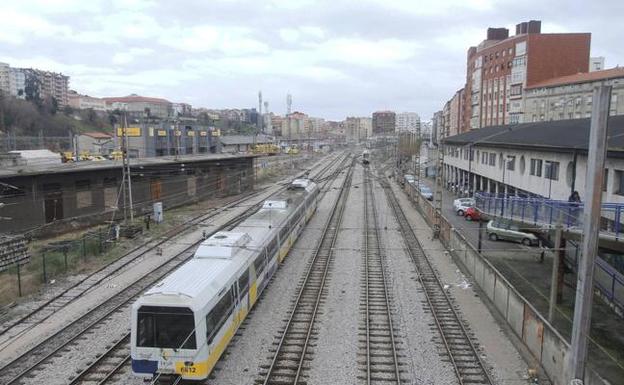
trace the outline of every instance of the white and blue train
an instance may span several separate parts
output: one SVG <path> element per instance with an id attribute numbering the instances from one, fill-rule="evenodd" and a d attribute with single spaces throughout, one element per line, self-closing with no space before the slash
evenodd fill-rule
<path id="1" fill-rule="evenodd" d="M 136 375 L 149 378 L 159 374 L 181 375 L 183 379 L 200 380 L 207 378 L 238 328 L 241 324 L 316 209 L 319 190 L 316 184 L 306 179 L 297 179 L 285 190 L 265 201 L 262 208 L 243 221 L 231 231 L 218 232 L 200 244 L 193 258 L 147 291 L 132 305 L 131 348 L 132 370 Z"/>

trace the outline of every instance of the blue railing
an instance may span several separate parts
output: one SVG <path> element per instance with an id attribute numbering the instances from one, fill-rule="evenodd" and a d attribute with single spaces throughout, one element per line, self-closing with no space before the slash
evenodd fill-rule
<path id="1" fill-rule="evenodd" d="M 572 202 L 539 198 L 528 198 L 516 196 L 501 196 L 493 194 L 480 192 L 475 194 L 476 206 L 483 212 L 492 216 L 496 216 L 533 224 L 537 226 L 554 227 L 561 216 L 563 226 L 567 229 L 582 229 L 584 204 L 580 202 Z M 624 204 L 616 203 L 603 203 L 601 207 L 601 216 L 603 220 L 600 229 L 602 233 L 607 233 L 615 238 L 615 240 L 620 240 L 624 231 L 622 224 L 622 214 L 624 210 Z"/>
<path id="2" fill-rule="evenodd" d="M 501 217 L 516 221 L 532 224 L 539 227 L 553 228 L 561 216 L 562 225 L 568 230 L 575 230 L 582 231 L 584 206 L 582 202 L 573 202 L 536 198 L 530 198 L 511 196 L 506 197 L 488 193 L 475 193 L 476 206 L 479 210 L 490 216 Z M 599 256 L 595 266 L 595 286 L 613 305 L 619 309 L 620 314 L 624 314 L 624 275 Z M 624 204 L 610 203 L 603 203 L 601 209 L 601 215 L 603 219 L 601 226 L 601 233 L 617 240 L 621 239 L 622 226 L 621 222 Z M 571 267 L 576 271 L 576 259 Z"/>

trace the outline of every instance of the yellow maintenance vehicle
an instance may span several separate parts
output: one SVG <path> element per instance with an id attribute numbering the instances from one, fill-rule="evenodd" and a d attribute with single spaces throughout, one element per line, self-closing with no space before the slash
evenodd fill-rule
<path id="1" fill-rule="evenodd" d="M 255 154 L 263 154 L 274 155 L 279 153 L 279 148 L 277 145 L 271 144 L 258 144 L 253 147 L 252 152 Z"/>
<path id="2" fill-rule="evenodd" d="M 119 150 L 114 150 L 116 151 L 112 151 L 109 155 L 109 158 L 112 160 L 122 160 L 123 158 L 123 152 Z"/>

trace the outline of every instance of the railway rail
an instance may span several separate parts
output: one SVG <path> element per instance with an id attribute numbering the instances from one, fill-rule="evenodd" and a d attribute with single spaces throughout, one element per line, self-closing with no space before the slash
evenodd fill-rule
<path id="1" fill-rule="evenodd" d="M 470 333 L 464 323 L 451 298 L 448 294 L 419 242 L 390 186 L 384 178 L 380 178 L 383 187 L 389 204 L 393 211 L 406 244 L 408 253 L 418 272 L 418 278 L 423 290 L 429 308 L 446 354 L 460 384 L 483 384 L 494 385 L 495 383 L 482 359 L 476 342 L 471 338 Z"/>
<path id="2" fill-rule="evenodd" d="M 174 237 L 223 213 L 235 207 L 244 201 L 262 194 L 267 188 L 247 193 L 227 202 L 224 207 L 210 209 L 209 213 L 202 213 L 193 217 L 169 230 L 157 239 L 149 240 L 135 247 L 113 262 L 104 266 L 80 280 L 21 317 L 5 325 L 0 331 L 0 337 L 6 338 L 0 342 L 0 351 L 7 347 L 13 340 L 47 319 L 97 286 L 123 269 L 138 261 L 148 253 L 159 248 Z M 324 175 L 331 167 L 333 163 L 328 160 L 326 165 L 319 171 L 318 175 Z"/>
<path id="3" fill-rule="evenodd" d="M 123 338 L 113 345 L 98 358 L 91 363 L 79 373 L 76 377 L 71 380 L 71 384 L 86 384 L 91 383 L 102 384 L 112 382 L 118 374 L 123 372 L 129 368 L 130 359 L 129 348 L 129 343 L 130 333 L 127 333 Z M 336 163 L 330 162 L 314 175 L 315 178 L 319 178 L 324 177 Z M 167 377 L 156 379 L 157 383 L 177 383 L 181 381 L 181 376 L 171 378 Z M 222 230 L 224 228 L 231 228 L 245 219 L 246 216 L 236 218 L 221 228 L 214 232 Z M 261 202 L 249 210 L 248 215 L 254 212 L 261 206 Z M 193 251 L 196 245 L 190 247 Z M 338 171 L 334 171 L 332 174 Z"/>
<path id="4" fill-rule="evenodd" d="M 360 327 L 360 349 L 365 357 L 365 361 L 362 370 L 366 375 L 361 377 L 367 385 L 376 384 L 398 384 L 402 383 L 401 374 L 401 364 L 399 360 L 399 349 L 392 318 L 393 314 L 391 294 L 388 286 L 384 252 L 382 248 L 372 183 L 370 176 L 370 172 L 367 167 L 364 171 L 364 243 L 363 254 L 364 260 L 360 311 L 364 316 L 363 326 Z"/>
<path id="5" fill-rule="evenodd" d="M 247 193 L 240 197 L 227 203 L 224 207 L 211 209 L 209 213 L 202 213 L 169 230 L 163 235 L 157 239 L 147 241 L 127 252 L 122 257 L 90 274 L 31 311 L 27 314 L 12 322 L 0 331 L 0 336 L 8 336 L 1 344 L 0 351 L 7 347 L 13 340 L 47 319 L 97 286 L 123 269 L 131 265 L 150 252 L 160 247 L 173 237 L 222 213 L 229 210 L 244 201 L 262 193 L 264 189 L 251 193 Z"/>
<path id="6" fill-rule="evenodd" d="M 98 328 L 109 322 L 114 322 L 114 315 L 121 313 L 127 313 L 133 301 L 144 290 L 154 284 L 191 257 L 200 241 L 189 246 L 172 258 L 144 276 L 138 279 L 115 296 L 104 302 L 69 324 L 63 329 L 57 332 L 4 366 L 0 371 L 0 383 L 7 384 L 14 384 L 18 383 L 38 370 L 43 369 L 48 361 L 55 357 L 62 356 L 64 351 L 71 351 L 72 344 L 78 344 L 80 340 L 88 339 L 97 333 Z M 115 349 L 110 349 L 104 354 L 77 377 L 84 378 L 89 374 L 102 372 L 99 367 L 104 366 L 117 355 Z M 210 233 L 233 227 L 259 208 L 263 202 L 260 202 L 247 210 L 247 214 L 233 219 Z M 332 163 L 322 168 L 317 175 L 323 175 L 331 169 Z M 106 376 L 112 372 L 104 370 Z M 122 339 L 129 338 L 129 332 Z M 124 362 L 118 362 L 120 368 Z"/>
<path id="7" fill-rule="evenodd" d="M 312 257 L 301 284 L 288 320 L 279 336 L 274 352 L 269 364 L 256 382 L 265 385 L 305 384 L 304 375 L 306 363 L 309 358 L 311 342 L 316 338 L 314 330 L 316 318 L 323 298 L 326 294 L 325 288 L 333 258 L 333 249 L 337 239 L 350 189 L 354 166 L 353 160 L 342 185 L 340 194 L 333 206 L 330 217 L 325 225 L 319 245 Z"/>

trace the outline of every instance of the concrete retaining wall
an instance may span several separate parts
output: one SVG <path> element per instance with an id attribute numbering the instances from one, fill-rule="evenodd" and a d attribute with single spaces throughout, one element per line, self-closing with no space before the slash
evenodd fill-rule
<path id="1" fill-rule="evenodd" d="M 568 352 L 570 348 L 569 344 L 547 321 L 505 278 L 497 269 L 474 248 L 458 231 L 454 229 L 448 220 L 442 215 L 440 237 L 445 246 L 452 254 L 455 260 L 460 262 L 472 277 L 475 284 L 479 286 L 525 347 L 531 354 L 533 359 L 541 364 L 546 374 L 554 385 L 565 385 L 565 372 Z M 416 206 L 429 224 L 433 223 L 435 210 L 431 202 L 423 199 L 412 185 L 405 188 Z M 591 369 L 586 371 L 585 385 L 609 385 Z"/>

